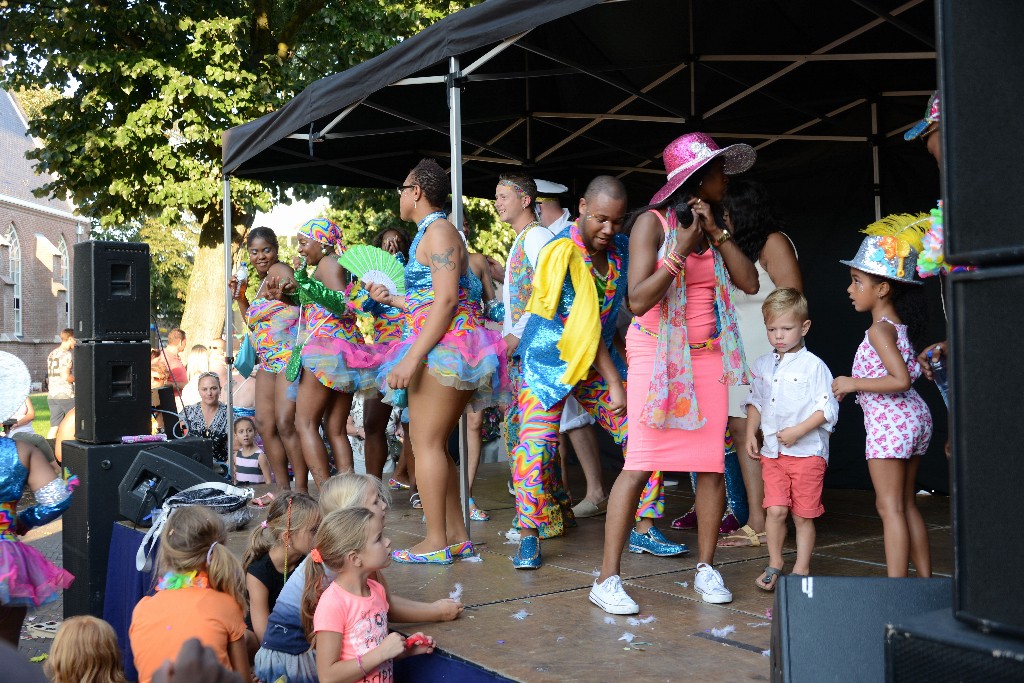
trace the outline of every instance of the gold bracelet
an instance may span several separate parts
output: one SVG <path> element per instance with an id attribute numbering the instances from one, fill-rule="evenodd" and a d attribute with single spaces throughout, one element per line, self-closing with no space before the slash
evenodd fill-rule
<path id="1" fill-rule="evenodd" d="M 721 231 L 720 237 L 712 241 L 712 246 L 717 248 L 726 242 L 731 239 L 732 235 L 728 230 L 723 228 Z"/>

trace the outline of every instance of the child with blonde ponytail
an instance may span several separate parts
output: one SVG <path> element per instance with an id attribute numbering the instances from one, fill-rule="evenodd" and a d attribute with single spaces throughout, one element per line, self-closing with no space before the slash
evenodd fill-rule
<path id="1" fill-rule="evenodd" d="M 214 651 L 221 664 L 240 674 L 245 681 L 249 679 L 249 666 L 244 637 L 246 632 L 245 616 L 246 606 L 244 571 L 238 560 L 225 545 L 227 539 L 224 524 L 216 514 L 201 506 L 175 508 L 161 534 L 158 556 L 159 577 L 155 595 L 142 598 L 133 611 L 129 635 L 140 683 L 149 683 L 157 669 L 168 659 L 174 660 L 185 641 L 195 638 Z"/>
<path id="2" fill-rule="evenodd" d="M 269 616 L 288 577 L 308 553 L 321 518 L 320 510 L 316 502 L 305 493 L 291 492 L 278 495 L 268 509 L 267 518 L 252 531 L 250 544 L 243 557 L 242 563 L 246 573 L 246 584 L 249 600 L 249 622 L 258 642 L 262 641 Z"/>
<path id="3" fill-rule="evenodd" d="M 262 681 L 275 681 L 284 675 L 289 683 L 311 683 L 319 680 L 316 659 L 303 627 L 302 602 L 306 571 L 314 564 L 308 556 L 289 577 L 270 616 L 261 646 L 255 657 L 254 673 Z M 365 508 L 383 522 L 389 503 L 389 495 L 386 485 L 374 476 L 366 474 L 347 473 L 331 477 L 322 487 L 319 500 L 321 512 L 325 516 L 334 511 L 349 508 Z M 464 608 L 460 601 L 447 598 L 428 603 L 413 600 L 389 593 L 383 577 L 378 573 L 370 577 L 384 587 L 388 604 L 387 617 L 391 622 L 414 623 L 449 621 L 457 618 Z M 328 578 L 333 580 L 333 573 L 327 573 Z"/>
<path id="4" fill-rule="evenodd" d="M 393 660 L 400 657 L 430 653 L 434 648 L 433 638 L 417 632 L 407 639 L 398 633 L 388 633 L 388 602 L 384 587 L 372 577 L 391 562 L 390 541 L 384 534 L 383 518 L 366 507 L 339 509 L 326 517 L 316 535 L 307 570 L 302 602 L 303 625 L 317 649 L 316 660 L 317 672 L 321 681 L 393 681 Z M 328 569 L 335 573 L 332 581 L 325 575 Z"/>

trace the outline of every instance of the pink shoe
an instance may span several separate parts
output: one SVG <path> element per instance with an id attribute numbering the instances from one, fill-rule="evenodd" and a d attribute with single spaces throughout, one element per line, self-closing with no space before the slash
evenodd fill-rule
<path id="1" fill-rule="evenodd" d="M 695 509 L 691 508 L 688 512 L 672 521 L 670 526 L 674 529 L 694 529 L 697 525 L 697 517 Z"/>
<path id="2" fill-rule="evenodd" d="M 739 529 L 741 526 L 735 516 L 731 513 L 727 513 L 723 518 L 719 530 L 720 534 L 729 534 Z"/>

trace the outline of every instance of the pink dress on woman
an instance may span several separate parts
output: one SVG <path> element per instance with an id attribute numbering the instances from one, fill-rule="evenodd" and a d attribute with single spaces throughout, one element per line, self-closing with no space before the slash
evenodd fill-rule
<path id="1" fill-rule="evenodd" d="M 728 387 L 723 382 L 723 353 L 718 345 L 701 345 L 717 335 L 715 307 L 715 265 L 712 250 L 708 249 L 703 255 L 692 253 L 686 258 L 685 271 L 687 336 L 691 345 L 691 357 L 696 398 L 707 423 L 695 430 L 653 428 L 639 418 L 648 398 L 653 371 L 661 311 L 661 305 L 655 305 L 645 314 L 635 317 L 626 335 L 628 373 L 627 392 L 627 410 L 629 417 L 629 444 L 624 469 L 641 471 L 724 472 L 724 455 L 723 438 L 727 424 Z M 664 249 L 664 244 L 659 251 L 659 268 Z"/>

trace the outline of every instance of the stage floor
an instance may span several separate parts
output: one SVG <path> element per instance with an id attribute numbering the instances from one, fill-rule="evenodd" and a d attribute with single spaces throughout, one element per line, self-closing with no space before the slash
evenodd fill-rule
<path id="1" fill-rule="evenodd" d="M 669 521 L 687 511 L 693 502 L 687 477 L 679 486 L 666 489 L 666 519 L 659 525 L 669 538 L 691 546 L 689 556 L 669 558 L 624 553 L 621 573 L 629 593 L 641 606 L 640 621 L 654 616 L 653 622 L 630 625 L 627 617 L 608 615 L 588 601 L 588 593 L 599 568 L 603 542 L 604 517 L 584 519 L 563 537 L 542 542 L 544 565 L 539 571 L 514 571 L 509 558 L 517 547 L 499 534 L 510 528 L 514 503 L 506 488 L 507 467 L 502 464 L 482 465 L 474 491 L 476 503 L 491 514 L 491 521 L 472 523 L 472 540 L 481 543 L 480 562 L 457 562 L 451 567 L 393 565 L 385 570 L 392 592 L 429 602 L 446 596 L 461 582 L 467 611 L 455 622 L 414 627 L 434 636 L 442 650 L 509 678 L 524 681 L 560 681 L 683 680 L 699 678 L 726 681 L 769 679 L 770 610 L 774 596 L 757 588 L 753 582 L 767 563 L 767 548 L 721 548 L 715 561 L 735 599 L 729 606 L 704 604 L 693 590 L 696 533 L 670 530 Z M 885 576 L 882 530 L 871 492 L 838 490 L 825 492 L 826 512 L 817 525 L 817 546 L 812 563 L 812 575 Z M 917 499 L 929 529 L 935 575 L 952 575 L 952 546 L 948 497 L 921 495 Z M 416 544 L 424 532 L 420 513 L 409 508 L 406 493 L 397 494 L 386 524 L 394 549 Z M 796 555 L 791 531 L 787 549 L 787 563 Z M 572 480 L 574 490 L 584 491 L 583 482 Z M 629 632 L 634 635 L 631 647 L 622 637 Z"/>
<path id="2" fill-rule="evenodd" d="M 491 521 L 472 523 L 471 535 L 480 546 L 479 562 L 460 561 L 449 567 L 394 565 L 385 570 L 392 592 L 427 602 L 448 596 L 459 582 L 467 609 L 459 620 L 442 624 L 392 625 L 402 632 L 421 630 L 434 636 L 443 652 L 510 679 L 525 681 L 561 681 L 682 680 L 699 677 L 719 681 L 768 680 L 769 671 L 770 610 L 774 595 L 757 589 L 753 582 L 766 564 L 767 548 L 726 548 L 717 550 L 716 563 L 735 599 L 730 605 L 705 605 L 692 589 L 696 561 L 690 556 L 667 558 L 625 553 L 621 571 L 629 593 L 641 605 L 640 621 L 654 616 L 653 622 L 628 624 L 628 617 L 607 615 L 586 598 L 600 564 L 605 517 L 583 519 L 563 537 L 542 542 L 545 565 L 538 571 L 515 571 L 509 559 L 517 546 L 502 537 L 513 517 L 513 500 L 506 490 L 507 467 L 503 463 L 482 464 L 474 491 L 477 503 L 491 514 Z M 825 491 L 826 512 L 817 525 L 817 547 L 812 564 L 813 575 L 885 576 L 882 529 L 870 491 Z M 953 572 L 949 498 L 923 495 L 917 499 L 929 529 L 935 574 L 948 576 Z M 394 549 L 417 543 L 424 531 L 420 511 L 410 509 L 407 492 L 396 492 L 386 525 Z M 669 521 L 688 510 L 693 501 L 687 477 L 679 486 L 666 488 L 666 519 L 659 525 L 669 538 L 696 547 L 696 533 L 670 530 Z M 54 561 L 60 562 L 60 522 L 34 532 L 26 541 L 52 551 Z M 48 651 L 51 640 L 23 638 L 20 649 L 29 656 Z M 231 533 L 228 545 L 240 556 L 246 548 L 249 530 Z M 585 491 L 578 470 L 570 477 L 574 491 Z M 795 552 L 791 533 L 787 549 L 788 563 Z M 627 633 L 635 635 L 631 645 L 621 638 Z M 605 472 L 609 488 L 614 474 Z"/>

